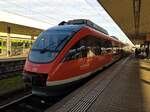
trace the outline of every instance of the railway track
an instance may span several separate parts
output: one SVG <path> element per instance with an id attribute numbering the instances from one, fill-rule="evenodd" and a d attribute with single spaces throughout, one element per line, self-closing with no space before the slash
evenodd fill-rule
<path id="1" fill-rule="evenodd" d="M 9 103 L 2 106 L 0 106 L 0 112 L 42 112 L 46 109 L 51 106 L 55 103 L 59 101 L 62 97 L 47 97 L 49 98 L 45 97 L 41 97 L 30 94 L 27 95 L 19 99 L 13 101 Z"/>
<path id="2" fill-rule="evenodd" d="M 22 70 L 18 70 L 18 71 L 9 72 L 5 73 L 0 73 L 0 80 L 5 79 L 16 76 L 19 74 L 22 74 Z"/>
<path id="3" fill-rule="evenodd" d="M 0 59 L 0 69 L 1 67 L 0 72 L 0 77 L 6 77 L 2 74 L 9 74 L 13 72 L 22 71 L 23 69 L 24 64 L 25 62 L 25 58 L 11 58 L 13 59 L 9 58 L 11 59 L 7 58 L 5 59 Z"/>
<path id="4" fill-rule="evenodd" d="M 0 112 L 43 112 L 48 108 L 57 102 L 61 100 L 64 96 L 56 97 L 41 97 L 30 94 L 26 95 L 16 100 L 11 101 L 11 102 L 4 105 L 0 106 Z M 88 78 L 89 79 L 84 82 L 83 83 L 83 84 L 89 80 L 96 75 L 92 75 L 92 76 Z M 81 83 L 80 87 L 82 85 Z M 107 69 L 106 67 L 105 69 Z M 97 74 L 96 72 L 95 74 Z"/>

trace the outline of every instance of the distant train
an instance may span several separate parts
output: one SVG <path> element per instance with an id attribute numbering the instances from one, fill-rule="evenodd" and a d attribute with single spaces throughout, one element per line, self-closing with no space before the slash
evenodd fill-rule
<path id="1" fill-rule="evenodd" d="M 107 31 L 88 20 L 82 19 L 75 20 L 71 20 L 67 22 L 63 22 L 58 25 L 47 30 L 41 33 L 33 44 L 28 57 L 26 61 L 23 74 L 23 78 L 26 84 L 30 84 L 32 87 L 32 93 L 34 94 L 48 96 L 55 96 L 60 95 L 69 91 L 73 87 L 81 82 L 81 81 L 90 76 L 97 71 L 101 69 L 105 66 L 117 60 L 121 57 L 122 53 L 122 48 L 125 44 L 118 40 L 108 35 Z"/>

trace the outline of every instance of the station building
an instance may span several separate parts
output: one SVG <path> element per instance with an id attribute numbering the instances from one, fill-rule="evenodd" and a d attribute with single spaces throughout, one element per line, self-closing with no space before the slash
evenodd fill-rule
<path id="1" fill-rule="evenodd" d="M 3 21 L 0 21 L 0 57 L 4 57 L 17 56 L 26 57 L 33 42 L 37 37 L 37 35 L 40 35 L 38 34 L 44 30 L 42 29 L 40 29 L 32 27 L 25 26 L 16 24 Z"/>

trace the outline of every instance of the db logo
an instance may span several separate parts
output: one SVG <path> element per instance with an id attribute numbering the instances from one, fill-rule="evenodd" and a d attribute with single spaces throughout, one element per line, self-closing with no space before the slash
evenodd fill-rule
<path id="1" fill-rule="evenodd" d="M 33 66 L 32 70 L 33 72 L 37 72 L 37 68 L 34 68 Z"/>

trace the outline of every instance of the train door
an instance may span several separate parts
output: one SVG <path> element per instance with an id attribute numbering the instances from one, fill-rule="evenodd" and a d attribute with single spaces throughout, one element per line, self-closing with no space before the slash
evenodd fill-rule
<path id="1" fill-rule="evenodd" d="M 82 74 L 85 74 L 88 67 L 87 63 L 86 62 L 86 49 L 85 45 L 84 45 L 82 40 L 78 41 L 75 45 L 73 45 L 70 49 L 66 54 L 63 60 L 62 61 L 61 65 L 58 71 L 57 70 L 58 74 L 57 72 L 58 76 L 60 73 L 62 77 L 62 79 L 73 77 L 74 77 L 78 76 Z"/>
<path id="2" fill-rule="evenodd" d="M 66 55 L 66 60 L 68 60 L 76 63 L 75 64 L 75 65 L 79 66 L 75 68 L 76 70 L 82 73 L 85 73 L 88 68 L 89 64 L 87 62 L 87 53 L 86 42 L 86 38 L 84 38 L 80 40 L 69 50 L 68 55 L 67 57 Z"/>
<path id="3" fill-rule="evenodd" d="M 88 63 L 87 54 L 88 49 L 87 48 L 87 44 L 86 46 L 87 42 L 87 38 L 85 37 L 82 39 L 81 39 L 79 43 L 80 43 L 79 48 L 78 46 L 78 50 L 80 53 L 80 60 L 79 58 L 80 70 L 82 72 L 88 72 L 89 66 L 91 64 Z"/>

